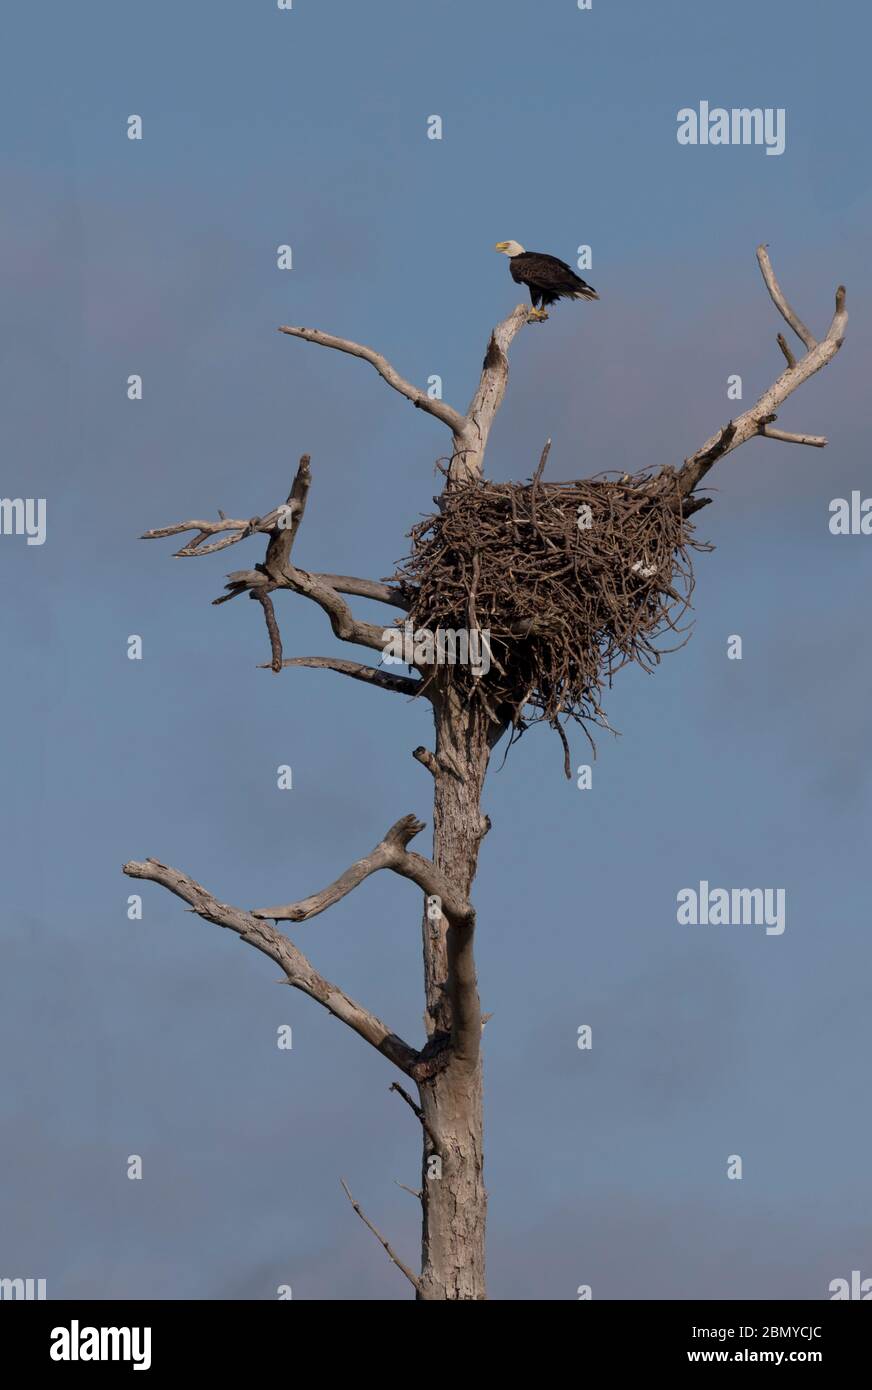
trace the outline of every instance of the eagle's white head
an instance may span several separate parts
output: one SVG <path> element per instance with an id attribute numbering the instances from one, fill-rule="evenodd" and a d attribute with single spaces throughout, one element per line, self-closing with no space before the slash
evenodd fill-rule
<path id="1" fill-rule="evenodd" d="M 495 246 L 496 250 L 510 257 L 514 257 L 524 253 L 524 247 L 516 241 L 511 240 L 499 242 Z"/>

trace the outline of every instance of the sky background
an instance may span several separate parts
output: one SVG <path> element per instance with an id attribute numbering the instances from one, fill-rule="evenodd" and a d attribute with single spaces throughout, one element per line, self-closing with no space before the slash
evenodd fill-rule
<path id="1" fill-rule="evenodd" d="M 365 364 L 276 334 L 278 323 L 311 324 L 377 346 L 415 383 L 439 373 L 447 401 L 465 410 L 491 327 L 520 297 L 492 244 L 508 237 L 568 259 L 589 243 L 599 304 L 564 304 L 513 344 L 509 393 L 490 440 L 488 477 L 528 479 L 549 436 L 553 479 L 680 462 L 778 375 L 780 321 L 759 277 L 753 250 L 765 240 L 787 297 L 822 336 L 841 280 L 852 316 L 843 353 L 784 406 L 779 425 L 829 436 L 826 452 L 754 440 L 714 469 L 715 503 L 700 516 L 694 636 L 654 674 L 622 672 L 606 704 L 620 738 L 601 737 L 590 792 L 564 780 L 560 744 L 548 730 L 531 731 L 489 779 L 484 807 L 492 818 L 475 892 L 485 1051 L 490 1290 L 493 1299 L 571 1299 L 582 1282 L 599 1298 L 826 1298 L 831 1279 L 872 1273 L 868 1033 L 872 988 L 869 893 L 870 537 L 829 535 L 829 501 L 869 484 L 869 14 L 844 0 L 710 3 L 453 0 L 298 0 L 284 13 L 270 0 L 63 4 L 16 6 L 0 59 L 2 495 L 47 498 L 47 544 L 0 536 L 3 782 L 0 810 L 0 1277 L 46 1277 L 49 1297 L 269 1299 L 286 1283 L 299 1299 L 405 1299 L 409 1288 L 347 1205 L 340 1176 L 407 1262 L 417 1262 L 419 1212 L 395 1182 L 418 1183 L 420 1136 L 386 1062 L 302 995 L 276 987 L 277 967 L 158 888 L 121 877 L 124 860 L 160 857 L 240 906 L 289 900 L 323 887 L 408 811 L 431 821 L 431 780 L 409 754 L 431 738 L 426 709 L 324 672 L 257 670 L 268 655 L 261 611 L 246 601 L 211 608 L 227 572 L 263 558 L 260 540 L 203 561 L 172 560 L 172 542 L 138 542 L 141 531 L 192 516 L 261 514 L 285 497 L 299 454 L 311 452 L 314 482 L 295 554 L 304 567 L 383 577 L 406 552 L 408 528 L 431 508 L 447 431 L 390 391 Z M 419 895 L 384 873 L 292 936 L 319 969 L 415 1043 L 423 1040 Z M 713 105 L 787 108 L 787 151 L 678 146 L 676 111 L 705 99 Z M 786 889 L 787 928 L 678 926 L 676 892 L 699 884 Z M 277 606 L 288 653 L 338 653 L 321 610 L 285 594 Z M 293 765 L 293 792 L 276 790 L 278 764 Z M 144 919 L 127 920 L 129 892 L 142 891 Z M 742 406 L 725 396 L 731 373 L 743 376 Z M 129 374 L 143 375 L 144 400 L 127 400 Z M 294 271 L 275 268 L 281 243 L 293 246 Z M 143 141 L 125 138 L 131 112 L 143 116 Z M 143 1181 L 127 1179 L 127 1155 L 143 1156 Z M 293 1051 L 276 1049 L 279 1025 L 293 1025 Z M 743 1180 L 726 1179 L 728 1155 L 743 1156 Z M 442 142 L 426 139 L 429 114 L 444 119 Z M 743 636 L 743 661 L 726 659 L 729 635 Z M 131 633 L 143 636 L 144 660 L 126 659 Z M 593 1051 L 576 1048 L 581 1023 L 593 1026 Z M 576 730 L 574 764 L 590 761 Z"/>

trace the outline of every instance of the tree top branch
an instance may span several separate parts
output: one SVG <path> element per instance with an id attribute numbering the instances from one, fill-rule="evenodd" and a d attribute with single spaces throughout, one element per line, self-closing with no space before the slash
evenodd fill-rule
<path id="1" fill-rule="evenodd" d="M 359 358 L 371 364 L 386 383 L 416 406 L 443 422 L 455 433 L 461 432 L 466 424 L 465 418 L 445 402 L 430 398 L 427 393 L 406 380 L 383 355 L 371 348 L 347 339 L 311 328 L 282 325 L 277 331 L 303 340 L 340 351 Z"/>
<path id="2" fill-rule="evenodd" d="M 484 455 L 491 426 L 503 399 L 508 378 L 508 349 L 520 329 L 530 321 L 531 307 L 520 303 L 491 333 L 478 385 L 465 416 L 443 401 L 431 399 L 427 394 L 404 379 L 383 355 L 364 345 L 315 329 L 282 325 L 279 332 L 359 357 L 373 365 L 383 380 L 416 406 L 443 422 L 452 432 L 454 449 L 448 475 L 453 481 L 481 476 Z"/>
<path id="3" fill-rule="evenodd" d="M 800 386 L 829 362 L 841 348 L 845 336 L 848 318 L 845 287 L 840 285 L 835 294 L 835 311 L 824 339 L 817 341 L 788 303 L 776 279 L 765 245 L 757 247 L 757 259 L 770 296 L 781 314 L 807 348 L 805 354 L 797 361 L 782 335 L 778 335 L 779 345 L 787 363 L 785 370 L 749 409 L 711 436 L 696 452 L 685 460 L 677 475 L 680 495 L 687 497 L 717 461 L 756 435 L 787 442 L 822 447 L 827 443 L 826 437 L 802 433 L 795 434 L 771 428 L 781 404 Z"/>

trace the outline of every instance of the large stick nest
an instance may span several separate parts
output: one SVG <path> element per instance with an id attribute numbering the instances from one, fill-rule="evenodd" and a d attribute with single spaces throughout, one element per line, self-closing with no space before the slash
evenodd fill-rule
<path id="1" fill-rule="evenodd" d="M 519 734 L 531 723 L 545 720 L 562 733 L 559 719 L 575 719 L 590 736 L 590 725 L 608 727 L 601 696 L 621 668 L 634 662 L 651 672 L 667 649 L 658 644 L 667 635 L 688 632 L 679 625 L 690 604 L 693 582 L 690 551 L 712 548 L 691 538 L 693 530 L 672 469 L 613 481 L 603 477 L 564 483 L 542 483 L 539 469 L 531 485 L 477 481 L 448 488 L 438 500 L 441 511 L 419 522 L 410 533 L 413 548 L 394 576 L 412 602 L 409 617 L 415 629 L 476 630 L 490 633 L 491 668 L 477 678 L 468 664 L 422 668 L 423 680 L 450 680 L 481 705 L 494 722 L 511 723 Z"/>

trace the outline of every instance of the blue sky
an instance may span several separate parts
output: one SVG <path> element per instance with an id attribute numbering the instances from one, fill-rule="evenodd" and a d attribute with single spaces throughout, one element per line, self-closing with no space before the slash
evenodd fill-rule
<path id="1" fill-rule="evenodd" d="M 285 1282 L 299 1299 L 406 1298 L 406 1286 L 347 1207 L 340 1175 L 408 1261 L 416 1257 L 418 1213 L 393 1180 L 415 1184 L 419 1137 L 384 1062 L 304 998 L 277 987 L 275 967 L 147 884 L 142 922 L 128 922 L 122 861 L 157 855 L 239 904 L 289 900 L 320 888 L 409 810 L 430 821 L 429 778 L 409 754 L 430 737 L 425 710 L 322 672 L 266 673 L 262 616 L 247 602 L 211 608 L 227 570 L 260 559 L 257 544 L 200 562 L 173 561 L 170 543 L 136 541 L 142 530 L 193 515 L 261 513 L 284 497 L 299 454 L 311 452 L 315 479 L 296 554 L 307 567 L 383 577 L 405 553 L 408 528 L 431 507 L 446 432 L 387 389 L 365 365 L 275 334 L 279 322 L 311 324 L 378 346 L 413 381 L 441 374 L 447 400 L 466 408 L 490 328 L 518 299 L 493 242 L 508 237 L 567 258 L 589 243 L 599 304 L 565 305 L 514 343 L 509 394 L 490 441 L 489 477 L 528 478 L 549 435 L 553 478 L 680 461 L 731 415 L 726 377 L 742 374 L 746 404 L 778 374 L 780 321 L 761 283 L 753 249 L 766 240 L 785 291 L 818 334 L 828 325 L 836 283 L 847 283 L 851 321 L 843 353 L 784 406 L 780 426 L 829 435 L 825 452 L 755 440 L 715 468 L 716 503 L 701 515 L 693 640 L 652 675 L 623 672 L 607 702 L 619 739 L 601 739 L 590 793 L 565 781 L 554 735 L 531 731 L 487 784 L 488 836 L 476 888 L 480 989 L 485 1010 L 491 1296 L 568 1299 L 585 1282 L 597 1297 L 825 1297 L 830 1280 L 870 1266 L 866 1025 L 871 1000 L 868 889 L 869 538 L 828 534 L 830 499 L 867 493 L 870 172 L 865 134 L 869 17 L 848 3 L 703 4 L 445 3 L 193 3 L 107 4 L 19 9 L 2 62 L 3 495 L 47 498 L 47 544 L 0 536 L 5 789 L 1 811 L 2 1276 L 47 1277 L 50 1296 L 268 1298 Z M 414 1040 L 421 1038 L 419 903 L 412 886 L 381 874 L 294 937 L 320 969 Z M 699 883 L 786 888 L 787 931 L 677 926 L 675 893 Z M 675 112 L 700 102 L 786 108 L 787 149 L 679 147 Z M 301 654 L 337 651 L 320 613 L 286 595 L 280 611 L 286 646 Z M 275 767 L 293 765 L 294 792 L 276 790 Z M 294 271 L 276 270 L 275 247 L 293 245 Z M 126 400 L 128 374 L 143 376 L 144 400 Z M 128 634 L 143 636 L 144 660 L 126 660 Z M 294 1026 L 293 1052 L 274 1046 L 280 1024 Z M 126 1179 L 129 1153 L 143 1155 L 144 1180 Z M 575 1048 L 579 1023 L 595 1030 L 590 1054 Z M 744 1156 L 742 1182 L 725 1178 L 731 1153 Z M 125 138 L 130 113 L 143 116 L 143 141 Z M 725 659 L 731 633 L 744 638 L 743 661 Z M 431 113 L 445 122 L 442 142 L 425 138 Z"/>

